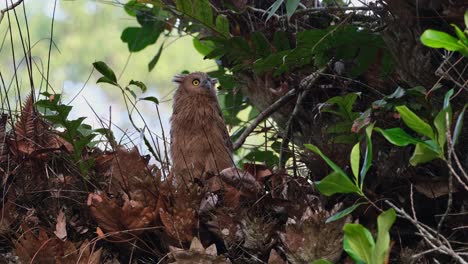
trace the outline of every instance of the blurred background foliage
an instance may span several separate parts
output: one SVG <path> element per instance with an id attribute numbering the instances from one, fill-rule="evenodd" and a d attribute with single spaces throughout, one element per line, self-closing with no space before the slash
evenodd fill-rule
<path id="1" fill-rule="evenodd" d="M 158 51 L 158 47 L 151 47 L 136 53 L 129 52 L 126 43 L 119 40 L 124 28 L 139 24 L 124 11 L 123 4 L 116 1 L 56 1 L 53 36 L 54 43 L 50 57 L 50 74 L 49 83 L 54 92 L 63 94 L 64 104 L 76 97 L 71 103 L 73 107 L 70 116 L 74 118 L 86 116 L 88 125 L 99 126 L 94 112 L 106 120 L 110 110 L 112 122 L 121 129 L 115 129 L 117 139 L 124 134 L 121 130 L 128 130 L 128 134 L 135 139 L 138 135 L 134 136 L 120 92 L 105 84 L 95 84 L 99 76 L 93 69 L 92 63 L 96 61 L 104 61 L 115 70 L 120 82 L 127 83 L 132 79 L 144 82 L 148 88 L 146 95 L 151 95 L 161 99 L 161 115 L 164 129 L 168 130 L 172 96 L 175 86 L 172 82 L 172 77 L 183 70 L 194 71 L 208 71 L 216 69 L 214 61 L 206 60 L 193 48 L 191 36 L 181 37 L 175 34 L 162 34 L 157 43 L 165 42 L 164 51 L 160 57 L 159 63 L 153 71 L 148 72 L 148 63 Z M 10 99 L 14 109 L 19 110 L 19 100 L 29 93 L 30 88 L 27 70 L 22 55 L 21 40 L 14 16 L 10 14 L 13 36 L 10 37 L 7 14 L 0 25 L 0 35 L 2 39 L 0 51 L 0 63 Z M 52 18 L 54 13 L 54 0 L 43 0 L 39 1 L 25 0 L 25 9 L 28 23 L 34 62 L 35 87 L 37 92 L 46 88 L 44 82 L 40 82 L 40 75 L 46 76 Z M 138 105 L 145 119 L 156 134 L 160 134 L 159 121 L 155 118 L 153 105 L 145 102 Z M 15 86 L 11 39 L 15 50 L 18 79 L 21 93 L 19 97 Z M 16 10 L 19 17 L 19 25 L 25 35 L 25 24 L 22 7 Z M 2 109 L 5 102 L 4 90 L 2 91 Z M 136 117 L 136 124 L 143 124 Z M 6 3 L 1 3 L 0 8 L 4 7 Z"/>

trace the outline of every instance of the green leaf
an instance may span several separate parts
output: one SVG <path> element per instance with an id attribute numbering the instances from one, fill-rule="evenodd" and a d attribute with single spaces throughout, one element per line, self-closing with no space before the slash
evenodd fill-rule
<path id="1" fill-rule="evenodd" d="M 373 152 L 372 147 L 372 143 L 371 138 L 374 125 L 374 123 L 373 123 L 367 127 L 366 128 L 366 151 L 364 157 L 363 165 L 360 174 L 360 187 L 362 190 L 363 183 L 366 175 L 372 164 Z"/>
<path id="2" fill-rule="evenodd" d="M 286 0 L 286 6 L 287 16 L 289 19 L 296 10 L 300 2 L 300 0 Z"/>
<path id="3" fill-rule="evenodd" d="M 131 80 L 129 83 L 129 85 L 134 85 L 138 87 L 143 91 L 141 92 L 145 92 L 147 91 L 147 87 L 146 86 L 143 82 L 139 81 Z"/>
<path id="4" fill-rule="evenodd" d="M 128 27 L 124 29 L 121 35 L 121 40 L 127 44 L 129 51 L 134 52 L 140 51 L 150 45 L 155 44 L 160 35 L 164 30 L 164 23 L 160 21 L 156 21 L 150 24 L 146 24 L 142 27 Z"/>
<path id="5" fill-rule="evenodd" d="M 408 134 L 403 130 L 400 128 L 396 128 L 386 129 L 384 130 L 380 128 L 375 128 L 375 130 L 379 132 L 391 143 L 397 146 L 401 147 L 406 146 L 410 144 L 415 144 L 423 142 L 422 140 L 413 137 Z"/>
<path id="6" fill-rule="evenodd" d="M 213 24 L 213 11 L 210 3 L 209 0 L 194 0 L 194 5 L 193 9 L 195 18 L 196 18 L 204 24 L 208 26 L 212 26 Z"/>
<path id="7" fill-rule="evenodd" d="M 356 143 L 352 149 L 350 157 L 350 162 L 352 171 L 355 178 L 355 182 L 357 183 L 359 178 L 360 157 L 360 142 Z"/>
<path id="8" fill-rule="evenodd" d="M 196 37 L 195 37 L 191 40 L 193 40 L 193 45 L 195 48 L 201 55 L 206 56 L 212 52 L 216 47 L 214 42 L 213 41 L 205 40 L 201 40 Z"/>
<path id="9" fill-rule="evenodd" d="M 317 154 L 333 169 L 333 171 L 348 179 L 350 181 L 345 172 L 337 165 L 332 161 L 324 154 L 321 151 L 318 147 L 312 144 L 304 144 L 305 147 Z"/>
<path id="10" fill-rule="evenodd" d="M 454 89 L 451 89 L 445 94 L 444 99 L 443 109 L 445 109 L 449 107 L 450 105 L 450 100 L 452 96 L 454 93 Z"/>
<path id="11" fill-rule="evenodd" d="M 354 211 L 355 209 L 364 204 L 367 204 L 367 202 L 362 202 L 354 205 L 343 210 L 328 218 L 325 223 L 329 223 L 335 221 L 344 217 L 348 215 Z"/>
<path id="12" fill-rule="evenodd" d="M 271 54 L 270 44 L 266 38 L 263 33 L 257 31 L 257 32 L 252 33 L 250 37 L 255 48 L 255 50 L 257 54 L 260 57 L 266 57 Z"/>
<path id="13" fill-rule="evenodd" d="M 453 145 L 455 146 L 457 144 L 459 136 L 461 132 L 463 124 L 464 115 L 466 110 L 468 106 L 468 104 L 465 104 L 465 105 L 461 111 L 457 119 L 454 130 L 452 138 L 453 138 Z M 468 13 L 467 11 L 465 14 L 465 17 Z"/>
<path id="14" fill-rule="evenodd" d="M 103 76 L 107 78 L 105 79 L 113 83 L 117 83 L 117 79 L 115 74 L 113 70 L 104 62 L 103 61 L 99 61 L 93 63 L 94 68 L 103 75 Z M 99 80 L 98 81 L 99 83 Z"/>
<path id="15" fill-rule="evenodd" d="M 435 140 L 434 136 L 434 132 L 429 124 L 425 122 L 407 107 L 403 105 L 404 106 L 397 106 L 396 109 L 399 113 L 405 124 L 409 127 L 414 131 L 420 134 L 428 137 L 431 139 Z"/>
<path id="16" fill-rule="evenodd" d="M 390 209 L 382 213 L 378 216 L 377 223 L 378 229 L 376 243 L 373 253 L 372 258 L 372 263 L 387 263 L 386 261 L 390 252 L 389 253 L 390 245 L 390 238 L 389 231 L 396 219 L 396 214 L 393 208 Z"/>
<path id="17" fill-rule="evenodd" d="M 100 77 L 96 82 L 97 83 L 106 83 L 116 86 L 117 86 L 119 85 L 115 82 L 104 76 Z"/>
<path id="18" fill-rule="evenodd" d="M 327 176 L 320 181 L 315 184 L 317 189 L 325 196 L 330 196 L 337 193 L 356 193 L 361 195 L 361 191 L 350 179 L 350 178 L 337 172 L 332 172 Z"/>
<path id="19" fill-rule="evenodd" d="M 466 10 L 464 15 L 465 29 L 465 33 L 468 29 L 468 10 Z"/>
<path id="20" fill-rule="evenodd" d="M 132 96 L 135 100 L 137 97 L 135 92 L 131 89 L 127 87 L 124 89 L 129 92 Z"/>
<path id="21" fill-rule="evenodd" d="M 356 261 L 362 261 L 368 264 L 372 264 L 372 253 L 375 247 L 375 243 L 370 232 L 366 228 L 359 224 L 347 224 L 344 226 L 344 230 L 343 249 Z"/>
<path id="22" fill-rule="evenodd" d="M 229 20 L 228 20 L 227 16 L 223 15 L 218 15 L 216 19 L 216 28 L 218 32 L 220 32 L 223 36 L 228 37 L 230 36 Z"/>
<path id="23" fill-rule="evenodd" d="M 152 71 L 156 65 L 159 60 L 162 53 L 164 46 L 164 42 L 160 47 L 157 53 L 156 54 L 149 63 L 148 66 L 148 71 Z"/>
<path id="24" fill-rule="evenodd" d="M 458 40 L 452 36 L 444 32 L 439 31 L 430 29 L 428 29 L 421 35 L 420 39 L 423 44 L 429 47 L 436 48 L 443 48 L 450 51 L 458 51 L 464 48 L 463 46 L 457 43 Z"/>
<path id="25" fill-rule="evenodd" d="M 273 41 L 275 48 L 279 51 L 289 50 L 291 48 L 290 45 L 288 34 L 284 31 L 276 31 L 274 34 Z"/>
<path id="26" fill-rule="evenodd" d="M 439 157 L 439 154 L 433 150 L 429 148 L 426 144 L 422 143 L 417 143 L 413 154 L 409 161 L 412 166 L 416 166 L 433 160 Z"/>
<path id="27" fill-rule="evenodd" d="M 276 12 L 279 8 L 283 2 L 283 0 L 277 0 L 266 10 L 268 11 L 268 15 L 266 21 L 268 21 Z"/>
<path id="28" fill-rule="evenodd" d="M 193 12 L 193 8 L 192 1 L 190 0 L 176 0 L 176 9 L 184 13 L 191 15 Z"/>
<path id="29" fill-rule="evenodd" d="M 453 24 L 450 25 L 455 29 L 455 32 L 457 36 L 461 41 L 463 44 L 468 46 L 468 39 L 465 34 L 457 25 Z"/>
<path id="30" fill-rule="evenodd" d="M 141 98 L 139 99 L 142 100 L 143 100 L 152 102 L 158 105 L 159 105 L 159 101 L 156 97 L 152 96 L 147 97 Z"/>
<path id="31" fill-rule="evenodd" d="M 135 17 L 138 10 L 146 8 L 146 5 L 142 3 L 140 3 L 136 0 L 130 0 L 124 5 L 124 9 L 128 15 Z"/>
<path id="32" fill-rule="evenodd" d="M 447 128 L 447 119 L 448 117 L 449 126 L 452 118 L 452 113 L 450 105 L 448 108 L 445 108 L 439 112 L 436 116 L 434 120 L 434 126 L 436 127 L 437 133 L 437 140 L 438 146 L 442 149 L 444 149 L 447 137 L 446 138 Z"/>

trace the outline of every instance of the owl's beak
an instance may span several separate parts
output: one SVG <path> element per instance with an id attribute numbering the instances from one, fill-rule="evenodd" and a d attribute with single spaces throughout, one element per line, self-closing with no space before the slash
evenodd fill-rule
<path id="1" fill-rule="evenodd" d="M 212 87 L 212 82 L 209 80 L 204 80 L 202 83 L 202 87 L 203 87 L 207 89 L 211 89 Z"/>

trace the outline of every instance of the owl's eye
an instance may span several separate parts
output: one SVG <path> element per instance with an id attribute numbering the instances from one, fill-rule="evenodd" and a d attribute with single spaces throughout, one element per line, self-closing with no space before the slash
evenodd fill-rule
<path id="1" fill-rule="evenodd" d="M 192 82 L 192 83 L 194 86 L 198 86 L 200 84 L 200 80 L 198 79 L 194 79 Z"/>

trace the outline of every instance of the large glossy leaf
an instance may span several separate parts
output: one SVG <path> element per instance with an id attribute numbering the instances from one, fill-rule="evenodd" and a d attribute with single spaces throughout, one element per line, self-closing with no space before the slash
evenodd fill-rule
<path id="1" fill-rule="evenodd" d="M 380 264 L 387 263 L 386 261 L 390 252 L 390 236 L 389 231 L 396 219 L 396 214 L 393 208 L 390 209 L 382 213 L 378 216 L 377 223 L 378 230 L 375 248 L 373 252 L 372 259 L 372 263 Z"/>
<path id="2" fill-rule="evenodd" d="M 375 247 L 375 243 L 370 232 L 366 228 L 359 224 L 346 224 L 344 227 L 344 231 L 343 248 L 355 261 L 359 261 L 364 262 L 368 264 L 372 264 L 372 253 Z"/>
<path id="3" fill-rule="evenodd" d="M 455 24 L 451 24 L 451 25 L 454 29 L 457 36 L 463 44 L 463 45 L 468 46 L 468 39 L 464 32 L 456 25 Z"/>
<path id="4" fill-rule="evenodd" d="M 449 123 L 449 127 L 452 117 L 452 113 L 450 105 L 449 107 L 442 110 L 437 114 L 434 120 L 434 126 L 436 127 L 437 133 L 437 142 L 440 148 L 443 149 L 445 145 L 447 137 L 446 138 L 447 128 L 447 120 Z"/>
<path id="5" fill-rule="evenodd" d="M 433 160 L 439 157 L 438 153 L 430 149 L 426 144 L 422 143 L 417 143 L 413 154 L 409 161 L 412 166 L 416 166 Z"/>
<path id="6" fill-rule="evenodd" d="M 399 113 L 405 124 L 409 127 L 414 131 L 424 136 L 426 136 L 430 138 L 431 139 L 435 140 L 434 135 L 434 133 L 430 125 L 424 121 L 407 107 L 403 105 L 401 106 L 397 106 L 396 109 Z"/>
<path id="7" fill-rule="evenodd" d="M 350 161 L 351 167 L 355 180 L 355 182 L 358 182 L 359 177 L 360 159 L 360 142 L 356 143 L 352 149 L 350 156 Z"/>
<path id="8" fill-rule="evenodd" d="M 439 31 L 430 29 L 428 29 L 421 35 L 420 39 L 423 44 L 429 47 L 436 48 L 443 48 L 450 51 L 458 51 L 464 48 L 463 47 L 463 46 L 456 42 L 459 41 L 454 37 L 444 32 Z"/>
<path id="9" fill-rule="evenodd" d="M 408 134 L 403 130 L 400 128 L 396 128 L 386 129 L 384 130 L 380 128 L 375 128 L 375 130 L 379 132 L 391 143 L 397 146 L 403 147 L 404 146 L 408 146 L 406 145 L 413 144 L 422 143 L 423 141 L 419 139 L 413 137 Z"/>
<path id="10" fill-rule="evenodd" d="M 320 181 L 315 184 L 316 187 L 323 195 L 330 196 L 337 193 L 361 193 L 360 189 L 350 180 L 350 178 L 337 172 L 333 172 L 327 176 Z"/>

